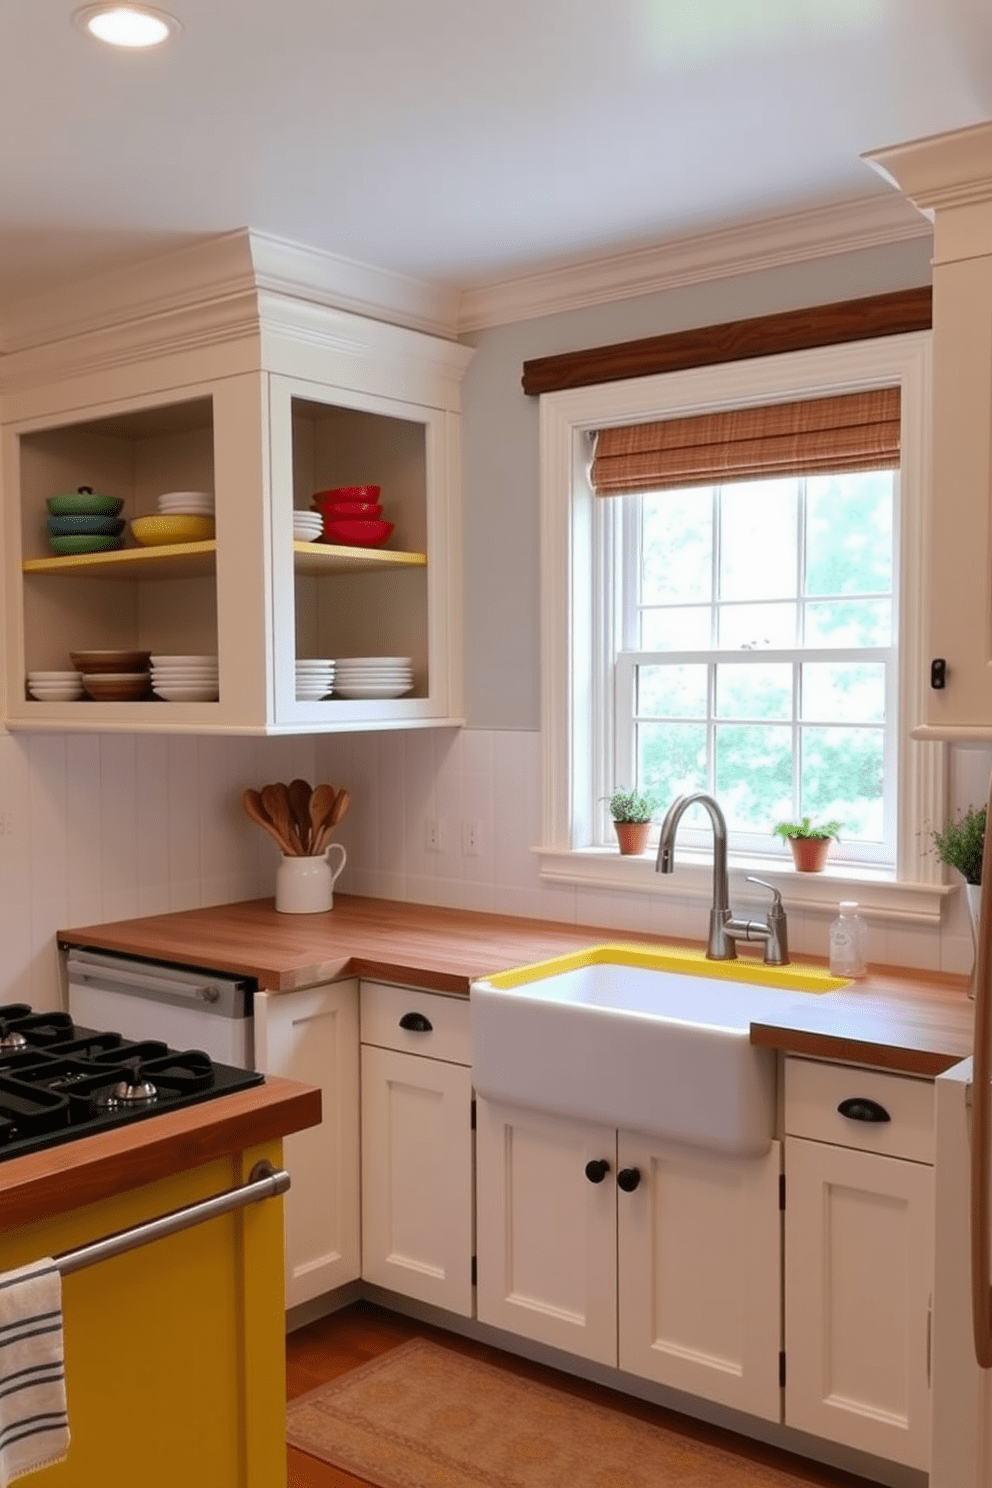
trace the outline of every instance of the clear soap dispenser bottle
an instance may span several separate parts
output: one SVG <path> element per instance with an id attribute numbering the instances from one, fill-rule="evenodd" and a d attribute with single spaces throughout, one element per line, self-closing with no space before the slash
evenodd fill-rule
<path id="1" fill-rule="evenodd" d="M 852 978 L 864 976 L 867 970 L 866 952 L 867 946 L 867 928 L 865 922 L 858 913 L 858 903 L 853 901 L 840 901 L 839 914 L 830 926 L 829 935 L 829 969 L 831 974 Z"/>

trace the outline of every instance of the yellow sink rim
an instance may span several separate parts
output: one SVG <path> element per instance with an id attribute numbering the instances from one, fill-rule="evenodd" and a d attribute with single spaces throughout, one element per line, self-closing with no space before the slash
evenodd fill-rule
<path id="1" fill-rule="evenodd" d="M 777 967 L 742 960 L 718 961 L 708 960 L 703 950 L 665 945 L 653 947 L 617 942 L 610 942 L 485 977 L 485 982 L 498 989 L 511 989 L 595 964 L 615 964 L 654 970 L 660 970 L 818 994 L 838 990 L 851 985 L 850 980 L 832 975 L 818 967 L 793 964 Z"/>

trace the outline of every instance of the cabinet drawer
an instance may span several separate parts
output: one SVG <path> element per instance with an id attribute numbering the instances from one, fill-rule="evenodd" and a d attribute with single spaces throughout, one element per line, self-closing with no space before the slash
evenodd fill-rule
<path id="1" fill-rule="evenodd" d="M 790 1135 L 927 1163 L 934 1161 L 933 1118 L 933 1083 L 918 1078 L 795 1058 L 785 1058 L 785 1130 Z M 851 1100 L 876 1103 L 890 1116 L 888 1121 L 866 1120 L 840 1113 L 841 1104 Z"/>
<path id="2" fill-rule="evenodd" d="M 364 981 L 361 986 L 361 1039 L 364 1043 L 470 1066 L 472 1062 L 468 999 L 404 988 L 388 984 Z M 410 1023 L 426 1020 L 430 1027 L 404 1027 L 402 1021 L 409 1016 Z"/>

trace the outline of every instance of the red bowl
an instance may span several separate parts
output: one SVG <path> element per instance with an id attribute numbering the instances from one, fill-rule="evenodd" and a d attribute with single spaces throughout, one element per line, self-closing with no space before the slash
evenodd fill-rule
<path id="1" fill-rule="evenodd" d="M 326 504 L 313 503 L 313 509 L 321 513 L 325 519 L 354 518 L 362 518 L 366 520 L 374 520 L 380 517 L 383 509 L 380 504 L 372 502 L 344 501 L 337 501 Z"/>
<path id="2" fill-rule="evenodd" d="M 385 521 L 365 520 L 358 518 L 325 519 L 322 542 L 350 546 L 373 547 L 380 546 L 386 542 L 394 530 L 394 524 Z"/>
<path id="3" fill-rule="evenodd" d="M 324 489 L 313 494 L 312 501 L 323 506 L 332 501 L 343 500 L 377 503 L 382 488 L 378 485 L 364 485 Z"/>

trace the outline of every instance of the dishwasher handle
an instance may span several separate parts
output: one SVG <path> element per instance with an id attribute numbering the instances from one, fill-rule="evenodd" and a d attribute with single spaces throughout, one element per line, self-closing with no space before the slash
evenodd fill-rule
<path id="1" fill-rule="evenodd" d="M 233 981 L 220 983 L 207 972 L 198 977 L 192 972 L 187 980 L 135 963 L 123 968 L 92 962 L 70 955 L 68 962 L 68 978 L 70 985 L 88 985 L 99 986 L 103 984 L 125 988 L 133 994 L 164 997 L 184 1002 L 200 1002 L 215 1005 L 221 1001 L 224 990 L 241 988 L 245 983 Z"/>

